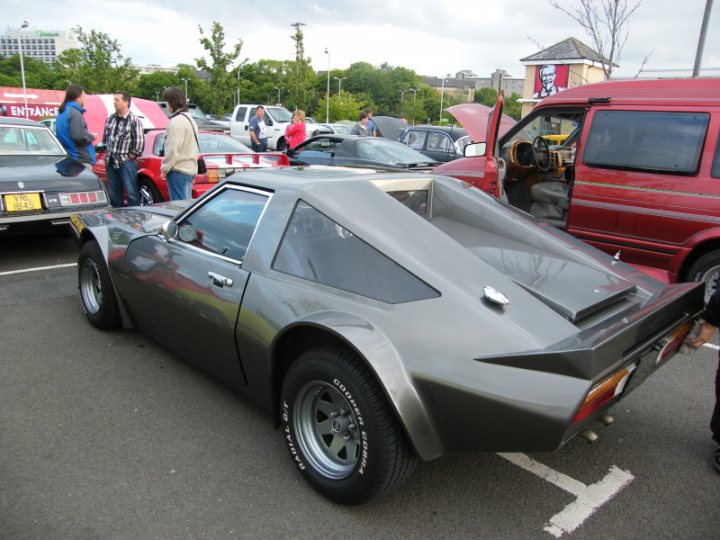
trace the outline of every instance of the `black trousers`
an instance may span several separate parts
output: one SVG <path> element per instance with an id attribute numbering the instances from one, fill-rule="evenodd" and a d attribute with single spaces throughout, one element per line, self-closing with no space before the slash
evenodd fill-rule
<path id="1" fill-rule="evenodd" d="M 716 399 L 713 413 L 711 419 L 710 426 L 713 436 L 714 441 L 720 445 L 720 356 L 715 382 L 715 389 Z"/>

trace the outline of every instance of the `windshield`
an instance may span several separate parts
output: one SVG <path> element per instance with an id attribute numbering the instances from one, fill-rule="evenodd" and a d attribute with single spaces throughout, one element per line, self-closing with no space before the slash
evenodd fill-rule
<path id="1" fill-rule="evenodd" d="M 202 153 L 254 153 L 250 148 L 228 135 L 217 133 L 200 132 L 198 139 L 201 154 Z M 165 134 L 157 136 L 154 146 L 153 153 L 160 156 L 160 151 L 164 148 Z"/>
<path id="2" fill-rule="evenodd" d="M 435 161 L 423 154 L 398 142 L 377 138 L 362 138 L 357 141 L 357 148 L 358 156 L 362 158 L 392 164 L 407 164 L 430 163 Z"/>
<path id="3" fill-rule="evenodd" d="M 289 123 L 292 121 L 292 113 L 284 107 L 266 107 L 266 113 L 270 114 L 270 115 L 274 122 Z"/>
<path id="4" fill-rule="evenodd" d="M 0 155 L 44 155 L 62 156 L 67 153 L 46 127 L 40 128 L 28 126 L 0 126 Z"/>

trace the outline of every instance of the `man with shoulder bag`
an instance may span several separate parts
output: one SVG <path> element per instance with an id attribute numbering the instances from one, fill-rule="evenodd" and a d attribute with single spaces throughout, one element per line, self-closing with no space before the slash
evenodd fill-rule
<path id="1" fill-rule="evenodd" d="M 192 197 L 192 183 L 195 176 L 200 172 L 198 167 L 204 167 L 204 161 L 199 165 L 199 153 L 198 130 L 197 125 L 189 114 L 185 95 L 178 87 L 169 87 L 163 93 L 163 99 L 168 103 L 172 116 L 166 129 L 164 152 L 161 168 L 161 177 L 167 180 L 169 200 L 188 199 Z"/>

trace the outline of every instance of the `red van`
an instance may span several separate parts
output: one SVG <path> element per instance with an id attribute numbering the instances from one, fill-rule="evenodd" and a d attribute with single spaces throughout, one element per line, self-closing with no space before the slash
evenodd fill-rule
<path id="1" fill-rule="evenodd" d="M 439 166 L 436 171 L 468 182 L 553 225 L 665 281 L 706 281 L 708 295 L 716 289 L 720 268 L 720 79 L 714 78 L 695 79 L 611 81 L 572 88 L 545 99 L 519 123 L 498 138 L 502 96 L 492 110 L 476 104 L 462 104 L 447 109 L 460 121 L 476 143 L 466 146 L 465 157 Z"/>

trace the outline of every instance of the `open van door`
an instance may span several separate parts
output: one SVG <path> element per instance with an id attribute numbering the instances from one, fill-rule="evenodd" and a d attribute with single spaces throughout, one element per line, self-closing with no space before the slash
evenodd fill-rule
<path id="1" fill-rule="evenodd" d="M 504 164 L 494 156 L 495 148 L 499 136 L 508 130 L 515 124 L 514 120 L 502 114 L 504 98 L 502 90 L 498 95 L 496 103 L 492 108 L 476 103 L 469 103 L 452 106 L 447 109 L 471 136 L 472 142 L 465 147 L 464 157 L 442 164 L 435 168 L 435 172 L 461 179 L 497 197 L 501 195 L 501 181 L 504 174 Z"/>

